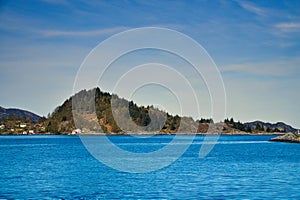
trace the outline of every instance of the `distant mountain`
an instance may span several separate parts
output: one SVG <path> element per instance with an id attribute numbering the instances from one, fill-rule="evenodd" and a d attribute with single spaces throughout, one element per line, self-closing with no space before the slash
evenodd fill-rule
<path id="1" fill-rule="evenodd" d="M 11 115 L 15 115 L 19 117 L 25 117 L 25 118 L 33 120 L 34 124 L 35 122 L 36 124 L 41 117 L 38 115 L 28 111 L 14 108 L 9 108 L 7 109 L 0 106 L 0 119 L 4 118 L 8 118 Z"/>
<path id="2" fill-rule="evenodd" d="M 273 123 L 275 124 L 259 121 L 253 121 L 255 122 L 250 122 L 244 123 L 245 126 L 250 128 L 251 129 L 258 129 L 269 132 L 271 131 L 278 132 L 293 132 L 293 133 L 297 131 L 298 130 L 294 128 L 289 125 L 286 124 L 282 122 Z"/>
<path id="3" fill-rule="evenodd" d="M 32 120 L 36 124 L 39 120 L 39 125 L 44 128 L 37 131 L 59 134 L 68 134 L 78 129 L 83 133 L 103 133 L 108 134 L 147 133 L 169 134 L 176 133 L 192 133 L 196 132 L 202 134 L 216 133 L 223 134 L 266 134 L 285 133 L 289 132 L 296 133 L 298 130 L 282 122 L 273 123 L 275 124 L 260 121 L 256 121 L 243 123 L 239 121 L 235 121 L 233 118 L 224 120 L 224 122 L 220 122 L 214 123 L 213 119 L 197 119 L 195 120 L 190 117 L 174 115 L 168 113 L 160 110 L 152 106 L 138 106 L 135 102 L 118 97 L 117 95 L 102 91 L 98 87 L 90 90 L 83 90 L 75 94 L 68 99 L 61 105 L 56 108 L 48 118 L 43 118 L 31 112 L 19 109 L 6 109 L 0 106 L 0 119 L 7 118 L 11 115 L 19 117 L 24 117 Z M 2 124 L 8 127 L 14 127 L 13 118 Z M 72 113 L 73 107 L 71 106 L 76 106 L 77 110 Z M 74 120 L 74 113 L 76 117 L 76 127 Z M 90 105 L 94 100 L 95 106 Z M 127 110 L 129 111 L 129 118 Z M 112 105 L 114 108 L 112 111 Z M 99 124 L 101 128 L 99 129 Z"/>

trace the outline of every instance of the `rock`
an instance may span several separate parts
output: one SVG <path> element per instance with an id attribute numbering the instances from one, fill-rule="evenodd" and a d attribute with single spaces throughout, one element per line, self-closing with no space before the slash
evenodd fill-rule
<path id="1" fill-rule="evenodd" d="M 300 135 L 293 133 L 289 133 L 291 132 L 284 134 L 286 135 L 278 136 L 276 137 L 271 139 L 270 141 L 281 142 L 299 143 L 300 143 Z"/>

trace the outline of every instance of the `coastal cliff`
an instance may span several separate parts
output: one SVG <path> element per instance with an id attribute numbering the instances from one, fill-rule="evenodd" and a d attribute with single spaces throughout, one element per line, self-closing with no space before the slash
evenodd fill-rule
<path id="1" fill-rule="evenodd" d="M 271 139 L 270 141 L 277 142 L 283 142 L 296 143 L 300 143 L 300 135 L 299 135 L 295 133 L 286 133 L 286 134 L 279 136 L 276 137 Z"/>

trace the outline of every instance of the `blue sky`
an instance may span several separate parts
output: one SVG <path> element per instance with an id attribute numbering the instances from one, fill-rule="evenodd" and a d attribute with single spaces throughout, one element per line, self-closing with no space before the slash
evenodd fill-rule
<path id="1" fill-rule="evenodd" d="M 222 75 L 226 89 L 227 99 L 227 116 L 244 121 L 261 120 L 273 122 L 283 121 L 296 127 L 300 128 L 300 14 L 300 1 L 172 1 L 71 1 L 63 0 L 19 1 L 4 1 L 0 1 L 0 80 L 1 98 L 0 105 L 4 107 L 16 107 L 30 110 L 45 116 L 72 94 L 74 79 L 81 63 L 89 52 L 99 43 L 114 34 L 128 29 L 149 26 L 164 27 L 179 31 L 193 38 L 203 46 L 214 60 Z M 209 117 L 209 112 L 203 111 L 203 117 Z M 141 100 L 139 104 L 148 103 Z"/>

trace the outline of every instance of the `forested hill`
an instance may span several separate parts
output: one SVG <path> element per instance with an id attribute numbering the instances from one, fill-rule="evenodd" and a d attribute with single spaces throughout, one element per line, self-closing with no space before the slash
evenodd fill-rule
<path id="1" fill-rule="evenodd" d="M 83 90 L 66 100 L 61 106 L 57 107 L 53 113 L 48 117 L 44 123 L 47 132 L 56 133 L 71 133 L 75 128 L 72 110 L 72 100 L 76 98 L 77 107 L 81 108 L 83 119 L 86 123 L 97 120 L 103 132 L 113 134 L 113 133 L 136 132 L 155 132 L 159 131 L 161 133 L 174 133 L 178 131 L 181 120 L 185 121 L 184 125 L 181 125 L 181 131 L 190 131 L 187 127 L 191 127 L 195 122 L 192 118 L 186 117 L 173 116 L 157 109 L 152 106 L 145 107 L 136 105 L 133 101 L 130 101 L 120 98 L 116 95 L 112 95 L 106 92 L 102 92 L 99 88 L 87 91 Z M 87 126 L 82 128 L 84 132 L 94 132 L 93 127 Z M 91 110 L 90 105 L 91 101 L 95 101 L 95 110 Z M 114 109 L 115 115 L 113 115 L 112 109 L 112 102 L 114 103 L 113 106 L 117 106 L 117 109 Z M 126 111 L 129 107 L 130 118 L 126 117 Z M 97 119 L 91 113 L 91 111 L 97 113 Z M 152 117 L 152 123 L 149 114 L 150 112 Z M 133 120 L 134 124 L 129 122 L 129 120 Z M 152 126 L 147 127 L 151 121 Z M 118 119 L 118 124 L 114 119 Z M 119 126 L 117 125 L 122 125 L 122 130 Z M 197 125 L 192 128 L 197 129 Z"/>
<path id="2" fill-rule="evenodd" d="M 24 118 L 29 119 L 36 123 L 38 122 L 38 121 L 41 117 L 38 115 L 28 111 L 15 108 L 4 108 L 0 106 L 0 119 L 5 119 L 12 115 L 19 118 Z"/>
<path id="3" fill-rule="evenodd" d="M 286 132 L 296 132 L 296 129 L 281 122 L 274 124 L 266 123 L 258 121 L 246 123 L 237 122 L 232 119 L 226 119 L 222 122 L 214 123 L 212 119 L 206 119 L 194 120 L 190 117 L 186 117 L 174 116 L 168 113 L 159 110 L 150 105 L 146 107 L 137 105 L 132 101 L 120 98 L 116 95 L 101 91 L 98 87 L 91 90 L 83 90 L 66 100 L 61 106 L 57 107 L 54 111 L 42 124 L 45 128 L 46 132 L 66 134 L 71 133 L 74 129 L 79 128 L 85 133 L 100 132 L 96 127 L 90 123 L 97 121 L 101 128 L 101 132 L 108 134 L 122 134 L 128 132 L 143 133 L 147 132 L 166 133 L 178 133 L 176 132 L 187 133 L 193 132 L 202 133 L 221 133 L 226 134 L 263 133 Z M 76 99 L 75 106 L 80 109 L 81 115 L 80 113 L 81 118 L 76 121 L 77 128 L 75 127 L 72 110 L 72 100 Z M 91 108 L 91 102 L 95 101 L 95 108 Z M 128 107 L 130 117 L 126 116 L 128 115 Z M 91 113 L 96 113 L 97 117 L 94 115 Z M 112 106 L 116 108 L 112 110 Z"/>
<path id="4" fill-rule="evenodd" d="M 120 98 L 116 95 L 101 91 L 98 87 L 91 90 L 83 90 L 68 99 L 61 105 L 56 108 L 53 113 L 46 118 L 34 114 L 28 111 L 17 109 L 7 109 L 0 107 L 0 134 L 18 134 L 32 130 L 36 133 L 68 134 L 79 128 L 84 133 L 124 134 L 131 132 L 136 133 L 196 133 L 245 134 L 274 133 L 297 132 L 297 129 L 280 122 L 274 124 L 258 121 L 242 123 L 233 119 L 226 119 L 222 122 L 214 123 L 213 119 L 203 119 L 195 120 L 190 117 L 175 116 L 157 109 L 152 106 L 139 106 L 132 101 Z M 78 108 L 76 112 L 72 112 L 72 105 Z M 81 117 L 76 117 L 76 127 L 74 121 L 74 114 Z M 21 128 L 21 123 L 26 124 L 27 127 Z M 95 106 L 90 105 L 94 102 Z"/>

